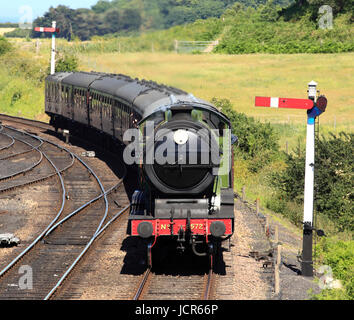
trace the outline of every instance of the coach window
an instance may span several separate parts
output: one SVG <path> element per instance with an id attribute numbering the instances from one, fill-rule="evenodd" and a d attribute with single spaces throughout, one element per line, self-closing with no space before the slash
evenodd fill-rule
<path id="1" fill-rule="evenodd" d="M 116 101 L 116 108 L 115 106 L 116 111 L 116 115 L 115 120 L 118 125 L 119 128 L 121 128 L 121 120 L 120 120 L 121 118 L 120 103 L 117 99 Z"/>
<path id="2" fill-rule="evenodd" d="M 62 101 L 60 102 L 64 103 L 66 102 L 67 96 L 66 89 L 65 85 L 62 85 Z"/>
<path id="3" fill-rule="evenodd" d="M 57 83 L 55 83 L 54 86 L 54 98 L 55 104 L 57 101 L 57 97 L 58 93 L 57 86 L 58 88 Z"/>
<path id="4" fill-rule="evenodd" d="M 72 88 L 66 87 L 66 103 L 69 104 L 70 104 L 71 96 Z"/>
<path id="5" fill-rule="evenodd" d="M 95 98 L 94 109 L 98 107 L 97 106 L 99 105 L 99 96 L 97 92 L 95 95 Z"/>
<path id="6" fill-rule="evenodd" d="M 50 84 L 46 83 L 46 90 L 45 91 L 47 100 L 50 100 L 48 99 L 49 97 L 49 85 Z"/>
<path id="7" fill-rule="evenodd" d="M 53 94 L 53 85 L 51 82 L 50 85 L 49 89 L 50 95 L 50 100 L 52 101 L 54 97 Z"/>
<path id="8" fill-rule="evenodd" d="M 55 89 L 55 103 L 57 103 L 58 99 L 58 85 L 56 82 L 54 87 Z"/>
<path id="9" fill-rule="evenodd" d="M 108 116 L 108 111 L 109 99 L 110 98 L 106 97 L 106 102 L 104 111 L 103 116 L 106 117 Z"/>
<path id="10" fill-rule="evenodd" d="M 83 91 L 84 90 L 80 89 L 79 102 L 79 107 L 82 108 L 83 104 Z"/>
<path id="11" fill-rule="evenodd" d="M 102 99 L 102 104 L 100 109 L 99 110 L 99 115 L 101 121 L 102 119 L 102 117 L 105 110 L 106 101 L 106 97 L 104 95 Z M 102 122 L 99 123 L 102 124 Z"/>
<path id="12" fill-rule="evenodd" d="M 109 98 L 109 99 L 108 114 L 111 119 L 112 116 L 112 105 L 113 103 L 112 98 Z"/>
<path id="13" fill-rule="evenodd" d="M 103 106 L 104 97 L 102 96 L 100 96 L 99 101 L 99 108 L 102 108 Z"/>
<path id="14" fill-rule="evenodd" d="M 49 99 L 51 102 L 52 98 L 52 83 L 49 83 L 49 93 L 50 99 Z"/>
<path id="15" fill-rule="evenodd" d="M 126 129 L 126 123 L 127 113 L 127 109 L 125 105 L 123 103 L 122 111 L 123 109 L 122 122 L 122 128 L 124 132 Z"/>
<path id="16" fill-rule="evenodd" d="M 48 83 L 47 86 L 47 93 L 48 101 L 50 101 L 50 83 Z"/>

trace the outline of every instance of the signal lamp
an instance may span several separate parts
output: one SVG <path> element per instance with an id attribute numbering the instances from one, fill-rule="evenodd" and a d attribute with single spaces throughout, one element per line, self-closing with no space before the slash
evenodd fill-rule
<path id="1" fill-rule="evenodd" d="M 327 98 L 325 96 L 321 95 L 320 98 L 319 96 L 316 102 L 316 105 L 321 112 L 325 112 L 325 110 L 327 106 Z"/>

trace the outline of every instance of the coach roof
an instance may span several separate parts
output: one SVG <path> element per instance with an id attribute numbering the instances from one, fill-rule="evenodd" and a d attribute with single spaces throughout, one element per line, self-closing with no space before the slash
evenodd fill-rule
<path id="1" fill-rule="evenodd" d="M 100 78 L 105 75 L 101 73 L 94 73 L 76 72 L 69 75 L 63 79 L 62 83 L 65 84 L 78 87 L 87 88 L 89 87 L 92 82 Z"/>

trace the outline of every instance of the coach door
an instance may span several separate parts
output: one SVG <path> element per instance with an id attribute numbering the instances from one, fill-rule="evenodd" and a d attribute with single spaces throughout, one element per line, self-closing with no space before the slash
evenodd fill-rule
<path id="1" fill-rule="evenodd" d="M 87 90 L 86 90 L 82 88 L 74 88 L 74 98 L 75 104 L 73 118 L 76 121 L 80 123 L 85 124 L 87 123 L 86 119 L 87 109 L 87 103 L 86 98 L 87 94 Z"/>
<path id="2" fill-rule="evenodd" d="M 72 111 L 73 107 L 72 94 L 72 89 L 71 87 L 67 85 L 63 85 L 62 90 L 61 112 L 62 115 L 67 118 L 72 119 L 73 113 Z"/>

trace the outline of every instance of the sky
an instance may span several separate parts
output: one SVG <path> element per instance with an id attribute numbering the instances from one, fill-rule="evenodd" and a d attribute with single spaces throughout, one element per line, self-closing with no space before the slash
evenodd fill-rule
<path id="1" fill-rule="evenodd" d="M 89 8 L 98 2 L 98 0 L 7 0 L 0 0 L 0 22 L 21 22 L 21 18 L 23 22 L 29 22 L 27 18 L 31 16 L 34 21 L 38 16 L 42 16 L 51 6 L 55 7 L 59 5 L 65 5 L 73 9 L 82 8 Z"/>

